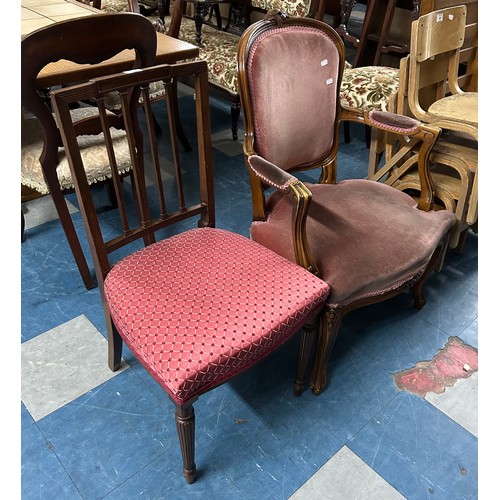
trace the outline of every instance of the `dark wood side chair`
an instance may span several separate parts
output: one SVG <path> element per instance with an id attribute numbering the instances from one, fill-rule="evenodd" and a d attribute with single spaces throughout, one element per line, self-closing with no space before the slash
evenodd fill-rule
<path id="1" fill-rule="evenodd" d="M 110 58 L 125 49 L 135 49 L 136 57 L 135 67 L 153 65 L 156 52 L 156 33 L 150 22 L 138 14 L 123 13 L 88 16 L 54 24 L 36 31 L 21 41 L 21 98 L 23 110 L 28 116 L 22 120 L 21 185 L 42 194 L 51 196 L 85 286 L 89 289 L 94 287 L 95 283 L 89 268 L 65 200 L 65 195 L 74 191 L 74 184 L 59 132 L 49 102 L 37 87 L 37 75 L 49 63 L 63 59 L 83 64 L 96 64 Z M 111 174 L 103 135 L 94 135 L 100 126 L 95 108 L 77 107 L 73 111 L 73 119 L 78 122 L 81 146 L 86 156 L 85 165 L 89 184 L 93 186 L 104 183 L 110 187 L 110 202 L 115 203 L 114 190 L 110 182 Z M 127 144 L 122 119 L 115 115 L 109 119 L 114 123 L 113 137 L 119 147 L 118 168 L 121 175 L 129 175 L 132 166 L 126 153 Z"/>
<path id="2" fill-rule="evenodd" d="M 344 67 L 344 43 L 333 28 L 316 20 L 293 18 L 278 13 L 276 19 L 254 23 L 242 37 L 238 52 L 239 79 L 245 128 L 244 154 L 251 181 L 253 208 L 252 239 L 316 274 L 330 285 L 331 292 L 323 312 L 311 383 L 312 391 L 318 395 L 326 385 L 328 360 L 344 316 L 354 309 L 390 298 L 406 290 L 412 290 L 416 308 L 424 307 L 423 285 L 432 271 L 443 261 L 449 233 L 455 221 L 454 213 L 446 210 L 433 211 L 433 188 L 427 159 L 441 130 L 405 116 L 378 111 L 364 112 L 343 109 L 340 104 L 340 89 Z M 393 158 L 395 166 L 415 147 L 419 148 L 418 166 L 421 194 L 417 202 L 410 196 L 385 184 L 364 179 L 351 179 L 335 183 L 340 120 L 349 120 L 383 129 L 399 136 L 402 144 L 401 153 Z M 293 173 L 317 168 L 320 173 L 319 183 L 303 183 Z"/>
<path id="3" fill-rule="evenodd" d="M 304 326 L 294 391 L 300 393 L 316 332 L 315 319 L 328 295 L 328 285 L 297 265 L 245 237 L 215 227 L 213 174 L 206 61 L 199 61 L 147 68 L 139 72 L 102 78 L 80 86 L 55 91 L 52 98 L 63 137 L 94 262 L 107 324 L 110 368 L 115 371 L 120 366 L 123 340 L 155 380 L 163 387 L 174 403 L 185 479 L 189 484 L 195 480 L 195 417 L 193 405 L 199 396 L 247 370 L 289 339 Z M 113 168 L 113 181 L 117 192 L 118 206 L 114 226 L 110 227 L 108 218 L 100 218 L 87 181 L 75 128 L 71 120 L 70 107 L 76 100 L 93 98 L 100 103 L 99 113 L 107 131 L 108 125 L 104 102 L 106 93 L 118 90 L 122 95 L 122 108 L 134 173 L 131 184 L 119 181 Z M 196 95 L 197 153 L 179 156 L 175 133 L 156 137 L 148 88 L 151 82 L 164 81 L 166 85 L 179 78 L 194 78 Z M 110 162 L 113 163 L 113 143 L 106 134 Z M 145 117 L 137 111 L 139 98 L 138 93 L 142 94 Z M 172 101 L 167 98 L 165 108 L 172 121 Z M 146 247 L 137 249 L 136 239 L 146 242 Z M 171 158 L 173 167 L 166 164 L 166 158 Z"/>

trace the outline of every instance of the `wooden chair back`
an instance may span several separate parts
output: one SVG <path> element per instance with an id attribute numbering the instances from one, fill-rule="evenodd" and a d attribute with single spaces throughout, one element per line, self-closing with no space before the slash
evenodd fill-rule
<path id="1" fill-rule="evenodd" d="M 206 63 L 202 61 L 173 65 L 163 65 L 101 78 L 70 88 L 53 91 L 52 99 L 75 184 L 75 188 L 91 250 L 98 282 L 102 289 L 104 279 L 112 266 L 113 259 L 110 254 L 138 239 L 143 239 L 145 244 L 153 244 L 157 232 L 192 217 L 199 219 L 199 226 L 214 226 L 213 176 L 210 125 L 206 69 Z M 99 117 L 104 131 L 109 161 L 112 166 L 112 180 L 116 193 L 121 231 L 108 234 L 98 215 L 96 201 L 98 193 L 94 194 L 87 182 L 82 158 L 77 139 L 77 130 L 71 119 L 70 107 L 76 102 L 94 99 L 98 102 Z M 172 80 L 184 77 L 194 78 L 196 95 L 194 120 L 197 128 L 197 150 L 182 159 L 174 130 Z M 131 184 L 121 181 L 117 174 L 113 141 L 110 136 L 111 125 L 104 104 L 106 93 L 120 91 L 122 103 L 121 112 L 125 125 L 133 169 Z M 170 134 L 163 134 L 159 137 L 155 134 L 153 110 L 148 91 L 149 83 L 163 81 L 166 87 L 165 98 L 154 105 L 164 107 L 169 118 Z M 139 98 L 142 102 L 139 109 Z"/>
<path id="2" fill-rule="evenodd" d="M 149 21 L 138 15 L 127 13 L 125 14 L 102 14 L 57 23 L 34 32 L 21 41 L 21 101 L 24 108 L 35 115 L 42 122 L 46 135 L 46 143 L 45 154 L 51 157 L 51 165 L 55 169 L 57 150 L 55 144 L 59 145 L 59 134 L 50 108 L 45 100 L 41 99 L 37 86 L 36 79 L 41 70 L 50 63 L 63 59 L 82 64 L 97 64 L 108 59 L 127 48 L 134 49 L 136 54 L 136 67 L 153 65 L 156 52 L 156 33 L 151 31 Z"/>
<path id="3" fill-rule="evenodd" d="M 24 110 L 32 114 L 41 124 L 44 134 L 43 150 L 39 160 L 41 169 L 82 278 L 87 289 L 95 286 L 65 201 L 58 177 L 57 170 L 59 162 L 59 148 L 62 144 L 60 134 L 54 119 L 50 105 L 46 97 L 46 89 L 38 89 L 37 78 L 42 69 L 56 61 L 65 60 L 81 64 L 98 64 L 127 49 L 133 49 L 136 55 L 135 67 L 148 66 L 154 63 L 157 41 L 156 34 L 149 21 L 142 16 L 130 13 L 98 14 L 57 23 L 40 29 L 32 33 L 21 41 L 21 103 Z M 100 128 L 99 122 L 91 118 L 86 118 L 80 122 L 79 134 L 94 133 Z M 119 117 L 114 117 L 116 128 L 120 127 Z M 66 84 L 72 82 L 60 82 Z"/>
<path id="4" fill-rule="evenodd" d="M 408 67 L 408 103 L 410 112 L 419 119 L 425 119 L 426 111 L 431 104 L 451 93 L 455 94 L 477 90 L 477 40 L 478 22 L 467 24 L 467 8 L 463 5 L 432 12 L 421 17 L 412 23 L 411 50 L 407 61 Z"/>
<path id="5" fill-rule="evenodd" d="M 306 57 L 309 45 L 299 43 L 301 30 L 317 28 L 316 20 L 308 18 L 286 18 L 288 25 L 297 26 L 297 51 L 289 49 L 286 55 L 268 55 L 277 62 L 272 73 L 273 81 L 265 81 L 266 77 L 253 70 L 248 70 L 250 55 L 246 51 L 261 32 L 267 31 L 267 25 L 261 23 L 258 29 L 245 33 L 240 42 L 238 53 L 239 78 L 245 128 L 244 153 L 247 158 L 251 151 L 262 156 L 289 172 L 294 172 L 322 168 L 322 182 L 334 183 L 339 138 L 337 134 L 340 120 L 340 106 L 339 90 L 344 69 L 344 44 L 336 31 L 332 30 L 324 38 L 324 46 L 313 47 L 315 51 L 322 50 L 325 55 L 322 70 Z M 254 220 L 265 220 L 267 215 L 266 200 L 261 181 L 250 171 Z M 302 76 L 291 86 L 278 80 L 291 66 Z M 303 143 L 304 130 L 311 132 L 310 141 Z M 258 98 L 260 94 L 266 95 L 267 100 Z M 301 65 L 294 64 L 295 56 Z M 315 73 L 321 71 L 321 77 Z"/>

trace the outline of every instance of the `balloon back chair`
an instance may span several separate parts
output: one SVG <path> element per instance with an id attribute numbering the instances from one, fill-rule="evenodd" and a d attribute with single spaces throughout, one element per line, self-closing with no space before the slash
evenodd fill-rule
<path id="1" fill-rule="evenodd" d="M 123 341 L 174 402 L 185 479 L 189 484 L 195 480 L 195 420 L 193 403 L 199 396 L 247 370 L 289 339 L 304 326 L 294 391 L 299 392 L 315 336 L 314 319 L 323 306 L 329 291 L 327 284 L 299 266 L 241 235 L 215 228 L 213 175 L 206 61 L 157 66 L 99 79 L 81 85 L 54 91 L 52 97 L 72 173 L 98 280 L 107 326 L 110 368 L 117 371 L 121 362 Z M 83 99 L 97 101 L 119 206 L 115 214 L 99 211 L 93 198 L 99 195 L 89 188 L 70 108 L 73 103 Z M 166 85 L 178 78 L 194 79 L 196 99 L 193 119 L 197 129 L 197 145 L 190 154 L 180 156 L 175 129 L 159 138 L 154 134 L 153 114 L 148 90 L 151 83 L 161 81 Z M 109 136 L 110 125 L 105 105 L 106 93 L 120 91 L 133 177 L 130 182 L 120 182 L 117 174 L 114 145 Z M 172 102 L 165 98 L 165 111 L 172 119 Z"/>
<path id="2" fill-rule="evenodd" d="M 340 104 L 339 90 L 344 66 L 344 45 L 334 29 L 322 22 L 277 14 L 275 18 L 254 23 L 243 35 L 238 50 L 239 79 L 245 128 L 244 155 L 251 181 L 253 212 L 251 238 L 319 276 L 330 285 L 331 291 L 322 315 L 311 384 L 314 393 L 319 394 L 327 383 L 327 363 L 343 317 L 353 309 L 390 298 L 408 289 L 412 290 L 416 308 L 424 307 L 423 286 L 431 271 L 441 263 L 447 246 L 448 234 L 456 219 L 451 211 L 432 211 L 433 189 L 428 169 L 428 156 L 441 131 L 411 118 L 381 111 L 361 112 L 343 109 Z M 379 128 L 404 137 L 407 149 L 393 162 L 402 161 L 410 149 L 419 145 L 418 166 L 423 190 L 417 204 L 411 196 L 385 184 L 364 179 L 353 179 L 335 183 L 339 122 L 346 119 Z M 301 170 L 319 169 L 319 183 L 304 183 L 299 178 Z"/>
<path id="3" fill-rule="evenodd" d="M 48 100 L 40 83 L 39 74 L 46 66 L 61 59 L 81 64 L 96 64 L 106 60 L 126 49 L 134 49 L 136 57 L 135 67 L 146 66 L 154 63 L 157 35 L 150 22 L 138 14 L 122 13 L 87 16 L 58 23 L 36 30 L 21 41 L 21 101 L 23 112 L 21 135 L 21 184 L 24 189 L 35 193 L 39 196 L 50 194 L 54 204 L 84 284 L 89 289 L 96 286 L 89 268 L 65 199 L 65 195 L 74 192 L 74 184 L 59 132 Z M 76 106 L 72 112 L 73 120 L 79 123 L 80 143 L 85 154 L 85 166 L 89 185 L 95 186 L 105 183 L 109 188 L 110 200 L 113 205 L 116 201 L 111 183 L 111 172 L 106 153 L 104 135 L 94 135 L 101 124 L 94 108 Z M 129 161 L 123 121 L 118 115 L 110 117 L 115 126 L 112 135 L 117 145 L 121 146 L 117 151 L 118 170 L 124 177 L 129 174 L 132 166 Z M 79 82 L 78 71 L 74 71 L 73 79 Z M 70 80 L 60 84 L 71 84 Z"/>

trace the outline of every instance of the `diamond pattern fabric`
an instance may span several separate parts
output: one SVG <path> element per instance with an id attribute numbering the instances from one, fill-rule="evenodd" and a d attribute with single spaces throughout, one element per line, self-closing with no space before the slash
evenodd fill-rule
<path id="1" fill-rule="evenodd" d="M 191 230 L 149 246 L 125 258 L 115 265 L 106 278 L 104 289 L 112 318 L 121 336 L 139 360 L 176 403 L 181 404 L 237 375 L 253 365 L 291 337 L 314 314 L 323 306 L 329 293 L 328 285 L 304 269 L 245 237 L 227 231 L 209 228 Z"/>

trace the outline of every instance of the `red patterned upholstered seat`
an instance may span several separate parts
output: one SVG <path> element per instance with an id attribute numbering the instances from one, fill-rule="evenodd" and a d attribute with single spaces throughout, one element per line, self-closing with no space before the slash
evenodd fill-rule
<path id="1" fill-rule="evenodd" d="M 143 365 L 167 392 L 175 402 L 181 404 L 246 370 L 286 341 L 301 328 L 305 320 L 321 308 L 329 292 L 329 286 L 305 270 L 245 237 L 224 230 L 202 228 L 194 229 L 147 247 L 125 258 L 113 267 L 105 281 L 105 294 L 112 318 L 121 336 Z"/>

